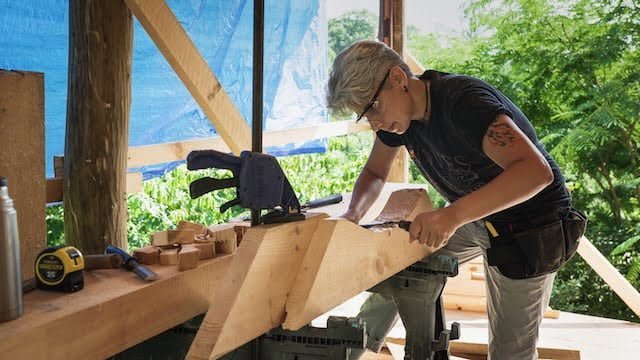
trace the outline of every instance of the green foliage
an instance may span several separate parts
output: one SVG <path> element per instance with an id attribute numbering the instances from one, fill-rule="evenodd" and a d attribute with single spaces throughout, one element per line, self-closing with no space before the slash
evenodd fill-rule
<path id="1" fill-rule="evenodd" d="M 344 49 L 356 41 L 361 40 L 375 40 L 375 34 L 377 30 L 378 21 L 375 15 L 367 10 L 355 10 L 346 13 L 334 19 L 330 19 L 328 24 L 329 46 L 329 63 L 332 63 L 336 56 Z"/>
<path id="2" fill-rule="evenodd" d="M 47 206 L 46 213 L 47 241 L 47 246 L 56 246 L 65 244 L 64 237 L 64 230 L 63 209 L 63 205 Z"/>

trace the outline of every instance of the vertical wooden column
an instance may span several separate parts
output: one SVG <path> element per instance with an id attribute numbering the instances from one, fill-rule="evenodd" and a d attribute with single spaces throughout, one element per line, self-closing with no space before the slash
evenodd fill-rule
<path id="1" fill-rule="evenodd" d="M 130 102 L 131 98 L 131 68 L 133 33 L 132 15 L 123 0 L 70 0 L 70 33 L 67 114 L 64 171 L 64 198 L 65 232 L 67 243 L 74 245 L 87 254 L 102 253 L 109 243 L 126 249 L 126 228 L 127 210 L 125 196 Z"/>
<path id="2" fill-rule="evenodd" d="M 380 20 L 379 39 L 394 49 L 401 57 L 405 57 L 404 51 L 405 37 L 404 4 L 404 0 L 380 0 Z M 387 180 L 393 182 L 409 182 L 409 177 L 408 167 L 409 165 L 409 158 L 406 150 L 402 149 L 396 158 L 390 172 L 389 176 Z"/>

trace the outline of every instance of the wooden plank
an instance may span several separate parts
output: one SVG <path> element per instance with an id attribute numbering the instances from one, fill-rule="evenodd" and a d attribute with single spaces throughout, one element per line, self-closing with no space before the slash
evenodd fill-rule
<path id="1" fill-rule="evenodd" d="M 312 216 L 303 221 L 282 224 L 261 226 L 247 229 L 219 294 L 212 303 L 210 310 L 203 321 L 187 355 L 187 359 L 206 359 L 219 357 L 280 324 L 285 316 L 285 302 L 312 236 L 319 222 L 326 214 Z"/>
<path id="2" fill-rule="evenodd" d="M 235 154 L 251 149 L 251 137 L 248 125 L 196 47 L 178 21 L 164 0 L 125 0 L 125 2 L 135 16 L 140 22 L 209 119 L 224 141 Z"/>
<path id="3" fill-rule="evenodd" d="M 633 287 L 625 277 L 621 275 L 618 271 L 598 250 L 584 235 L 581 239 L 577 252 L 612 289 L 629 307 L 637 316 L 640 316 L 640 295 L 637 290 Z"/>
<path id="4" fill-rule="evenodd" d="M 314 235 L 286 304 L 287 316 L 282 328 L 296 330 L 327 311 L 361 292 L 370 288 L 426 256 L 436 249 L 425 247 L 417 242 L 409 243 L 409 234 L 404 230 L 397 228 L 389 230 L 368 230 L 342 219 L 321 221 Z M 394 191 L 378 218 L 382 220 L 399 220 L 394 214 L 401 214 L 400 219 L 411 220 L 420 213 L 434 209 L 424 188 Z M 355 274 L 351 269 L 359 269 Z"/>
<path id="5" fill-rule="evenodd" d="M 63 201 L 63 177 L 57 177 L 55 178 L 50 178 L 46 179 L 46 203 L 48 204 Z M 143 183 L 142 177 L 142 173 L 138 172 L 131 172 L 126 174 L 126 193 L 136 193 L 142 191 Z"/>
<path id="6" fill-rule="evenodd" d="M 425 70 L 425 67 L 421 64 L 410 53 L 406 53 L 408 54 L 405 54 L 405 60 L 410 69 L 414 75 L 418 75 L 422 74 Z"/>
<path id="7" fill-rule="evenodd" d="M 463 342 L 465 341 L 452 341 L 450 344 L 450 352 L 454 355 L 462 356 L 467 355 L 483 355 L 486 357 L 488 354 L 488 345 L 486 344 Z M 569 360 L 580 360 L 580 351 L 575 349 L 550 348 L 546 347 L 537 347 L 539 359 Z"/>
<path id="8" fill-rule="evenodd" d="M 185 160 L 189 152 L 194 150 L 211 149 L 224 152 L 228 152 L 229 148 L 220 137 L 211 137 L 209 138 L 134 147 L 129 147 L 128 164 L 128 168 L 133 168 L 173 161 Z M 266 147 L 289 144 L 293 142 L 301 143 L 303 142 L 371 130 L 369 124 L 357 123 L 354 121 L 339 121 L 319 125 L 301 128 L 272 131 L 267 131 L 263 133 L 263 145 Z"/>
<path id="9" fill-rule="evenodd" d="M 8 179 L 9 196 L 13 199 L 17 215 L 20 240 L 20 250 L 21 272 L 23 279 L 30 279 L 34 276 L 33 265 L 37 254 L 45 247 L 46 231 L 45 213 L 46 201 L 45 168 L 44 89 L 44 74 L 40 73 L 16 71 L 8 71 L 0 69 L 0 148 L 0 175 Z"/>
<path id="10" fill-rule="evenodd" d="M 450 345 L 449 349 L 452 355 L 461 357 L 474 356 L 480 356 L 485 359 L 488 354 L 488 345 L 485 343 L 475 343 L 458 340 L 450 341 Z M 544 347 L 537 347 L 538 353 L 540 359 L 574 360 L 580 360 L 580 351 L 575 349 L 556 348 Z M 391 345 L 392 344 L 404 346 L 406 340 L 403 338 L 397 338 L 387 337 L 386 340 L 387 344 Z"/>
<path id="11" fill-rule="evenodd" d="M 24 296 L 24 315 L 18 319 L 0 324 L 0 357 L 8 359 L 47 359 L 51 360 L 78 359 L 105 359 L 206 311 L 209 307 L 211 297 L 219 291 L 219 285 L 233 258 L 233 254 L 199 262 L 198 268 L 180 273 L 175 265 L 170 267 L 155 265 L 148 266 L 160 276 L 155 282 L 144 282 L 132 273 L 120 269 L 88 271 L 84 273 L 85 289 L 71 294 L 33 290 Z"/>

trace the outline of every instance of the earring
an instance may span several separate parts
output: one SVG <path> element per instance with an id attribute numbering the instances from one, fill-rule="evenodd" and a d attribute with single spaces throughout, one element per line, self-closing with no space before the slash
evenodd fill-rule
<path id="1" fill-rule="evenodd" d="M 408 89 L 406 85 L 404 86 L 403 87 L 405 92 L 408 92 Z"/>

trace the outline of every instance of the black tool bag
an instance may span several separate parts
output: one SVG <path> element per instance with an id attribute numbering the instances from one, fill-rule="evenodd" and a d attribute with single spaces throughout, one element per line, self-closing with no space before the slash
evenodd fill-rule
<path id="1" fill-rule="evenodd" d="M 563 219 L 555 220 L 527 229 L 511 224 L 492 224 L 498 232 L 496 237 L 489 232 L 491 246 L 487 251 L 488 265 L 496 266 L 503 275 L 512 279 L 521 279 L 530 278 L 554 272 L 562 266 L 576 253 L 580 238 L 585 232 L 587 220 L 586 216 L 579 211 L 572 208 Z"/>

